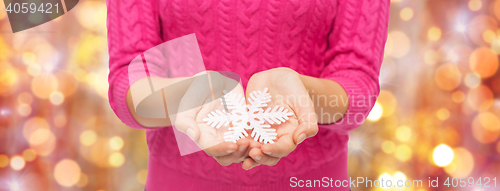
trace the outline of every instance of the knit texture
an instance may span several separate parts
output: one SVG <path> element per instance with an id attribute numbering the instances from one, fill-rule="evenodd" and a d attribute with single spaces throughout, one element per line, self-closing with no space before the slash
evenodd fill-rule
<path id="1" fill-rule="evenodd" d="M 109 99 L 111 107 L 119 118 L 130 127 L 146 129 L 149 152 L 148 178 L 146 186 L 147 191 L 170 190 L 288 190 L 294 185 L 290 180 L 292 176 L 299 180 L 321 180 L 324 176 L 334 180 L 350 180 L 347 173 L 348 139 L 348 132 L 361 124 L 373 106 L 380 90 L 378 80 L 387 33 L 390 0 L 107 0 L 108 14 L 107 23 L 110 60 L 109 89 Z M 240 164 L 233 164 L 227 167 L 220 166 L 214 159 L 203 152 L 198 152 L 181 157 L 175 139 L 172 127 L 149 129 L 140 126 L 132 117 L 126 105 L 126 93 L 129 87 L 128 66 L 132 60 L 143 52 L 163 42 L 193 33 L 196 34 L 206 69 L 218 71 L 233 71 L 240 75 L 244 88 L 252 74 L 277 67 L 288 67 L 304 75 L 334 80 L 348 92 L 350 107 L 342 120 L 333 125 L 321 125 L 317 135 L 304 141 L 291 153 L 274 166 L 260 166 L 248 171 L 242 170 Z M 183 67 L 182 65 L 165 67 L 159 64 L 147 67 L 151 76 L 162 76 L 167 68 Z M 349 187 L 333 187 L 325 190 L 349 190 Z M 321 190 L 316 183 L 314 190 Z"/>

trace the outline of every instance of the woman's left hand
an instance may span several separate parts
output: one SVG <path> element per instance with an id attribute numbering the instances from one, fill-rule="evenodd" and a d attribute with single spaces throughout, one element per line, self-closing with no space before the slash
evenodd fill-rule
<path id="1" fill-rule="evenodd" d="M 268 88 L 272 101 L 268 103 L 267 107 L 282 106 L 294 113 L 289 120 L 279 125 L 275 124 L 270 127 L 277 129 L 277 139 L 274 144 L 250 145 L 250 150 L 249 154 L 250 158 L 245 159 L 242 164 L 242 168 L 248 170 L 261 164 L 271 166 L 276 165 L 281 158 L 285 157 L 295 149 L 297 145 L 306 139 L 317 134 L 318 130 L 317 118 L 313 103 L 298 73 L 291 69 L 287 68 L 276 68 L 254 74 L 249 80 L 247 88 L 247 93 Z"/>

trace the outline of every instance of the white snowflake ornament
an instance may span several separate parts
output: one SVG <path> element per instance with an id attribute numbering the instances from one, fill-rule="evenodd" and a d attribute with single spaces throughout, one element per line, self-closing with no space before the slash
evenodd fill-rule
<path id="1" fill-rule="evenodd" d="M 224 140 L 227 142 L 236 142 L 240 139 L 248 136 L 247 130 L 252 130 L 251 137 L 254 137 L 254 140 L 265 144 L 269 143 L 273 143 L 277 136 L 276 129 L 271 128 L 269 124 L 281 124 L 282 122 L 286 122 L 293 113 L 281 106 L 276 106 L 272 109 L 268 107 L 266 110 L 262 109 L 268 105 L 266 104 L 272 100 L 267 87 L 262 91 L 253 91 L 248 99 L 249 105 L 245 104 L 245 100 L 243 95 L 225 91 L 221 99 L 222 103 L 225 107 L 224 111 L 217 110 L 210 113 L 202 120 L 212 127 L 219 129 L 222 126 L 227 126 L 232 123 L 232 126 L 228 128 L 229 131 L 224 133 Z M 268 124 L 264 124 L 267 120 Z"/>

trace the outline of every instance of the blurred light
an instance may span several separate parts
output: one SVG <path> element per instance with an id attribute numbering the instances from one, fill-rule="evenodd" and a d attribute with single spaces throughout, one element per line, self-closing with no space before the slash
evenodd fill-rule
<path id="1" fill-rule="evenodd" d="M 467 95 L 467 102 L 472 109 L 478 111 L 484 111 L 488 109 L 492 106 L 494 100 L 493 99 L 493 94 L 490 89 L 486 86 L 484 85 L 480 85 L 479 87 L 473 88 L 470 89 Z"/>
<path id="2" fill-rule="evenodd" d="M 481 9 L 482 5 L 482 4 L 481 0 L 470 0 L 468 4 L 469 9 L 472 11 L 477 11 Z"/>
<path id="3" fill-rule="evenodd" d="M 399 171 L 395 173 L 394 172 L 393 179 L 396 181 L 400 180 L 404 181 L 408 179 L 407 178 L 405 174 Z"/>
<path id="4" fill-rule="evenodd" d="M 449 61 L 450 59 L 450 62 L 455 63 L 457 63 L 460 59 L 459 55 L 455 52 L 453 51 L 449 51 L 447 55 Z"/>
<path id="5" fill-rule="evenodd" d="M 384 122 L 384 126 L 387 128 L 391 129 L 395 128 L 399 125 L 399 121 L 398 117 L 395 116 L 397 115 L 393 115 L 391 116 L 387 116 L 389 117 L 385 118 Z"/>
<path id="6" fill-rule="evenodd" d="M 59 114 L 54 117 L 54 121 L 53 121 L 55 126 L 60 128 L 65 126 L 67 123 L 67 119 L 65 114 L 63 113 L 61 113 Z"/>
<path id="7" fill-rule="evenodd" d="M 491 44 L 491 50 L 497 54 L 500 54 L 500 39 L 495 39 Z"/>
<path id="8" fill-rule="evenodd" d="M 83 2 L 79 2 L 79 8 L 75 14 L 76 16 L 77 21 L 87 30 L 94 31 L 105 31 L 106 29 L 106 22 L 102 20 L 102 18 L 106 18 L 106 5 L 104 2 L 94 1 L 87 1 Z"/>
<path id="9" fill-rule="evenodd" d="M 29 141 L 30 145 L 40 145 L 46 142 L 49 138 L 51 134 L 51 131 L 48 129 L 44 128 L 40 128 L 36 130 L 31 134 L 31 135 L 28 141 Z"/>
<path id="10" fill-rule="evenodd" d="M 348 169 L 350 170 L 357 171 L 357 170 L 360 165 L 359 159 L 363 157 L 360 157 L 358 156 L 353 154 L 349 154 L 347 160 L 349 161 L 348 165 Z M 378 157 L 380 154 L 377 153 L 375 156 L 376 157 Z"/>
<path id="11" fill-rule="evenodd" d="M 394 173 L 392 177 L 393 181 L 392 184 L 394 188 L 394 190 L 405 190 L 405 187 L 394 187 L 397 186 L 398 182 L 399 182 L 403 185 L 407 182 L 404 182 L 408 179 L 407 178 L 405 174 L 399 171 L 395 173 Z"/>
<path id="12" fill-rule="evenodd" d="M 146 184 L 148 171 L 147 169 L 143 169 L 141 170 L 137 173 L 136 177 L 139 183 L 142 183 L 140 184 L 144 185 Z"/>
<path id="13" fill-rule="evenodd" d="M 467 34 L 472 41 L 473 42 L 477 45 L 481 47 L 481 46 L 485 46 L 486 44 L 483 37 L 485 31 L 489 30 L 493 31 L 497 31 L 498 29 L 498 22 L 493 18 L 487 15 L 479 15 L 475 17 L 469 22 L 468 28 L 468 32 Z"/>
<path id="14" fill-rule="evenodd" d="M 56 165 L 54 169 L 54 177 L 57 183 L 61 185 L 61 186 L 70 187 L 76 184 L 80 179 L 81 170 L 79 165 L 74 161 L 69 159 L 64 159 L 59 162 Z"/>
<path id="15" fill-rule="evenodd" d="M 443 89 L 446 90 L 452 90 L 456 88 L 460 85 L 461 81 L 462 75 L 460 71 L 457 67 L 456 65 L 450 64 L 444 64 L 440 66 L 439 66 L 435 73 L 435 80 L 438 86 Z"/>
<path id="16" fill-rule="evenodd" d="M 411 43 L 409 38 L 408 37 L 404 32 L 395 30 L 397 31 L 391 31 L 388 35 L 387 41 L 385 46 L 385 50 L 384 54 L 391 56 L 395 58 L 401 58 L 405 56 L 409 53 L 411 47 Z"/>
<path id="17" fill-rule="evenodd" d="M 479 114 L 476 119 L 478 119 L 482 127 L 488 130 L 495 131 L 500 131 L 500 119 L 494 114 L 490 112 L 483 112 Z"/>
<path id="18" fill-rule="evenodd" d="M 1 109 L 0 111 L 0 115 L 5 116 L 11 113 L 10 112 L 10 111 L 6 109 Z"/>
<path id="19" fill-rule="evenodd" d="M 383 185 L 373 185 L 375 186 L 379 186 L 383 189 L 387 189 L 390 188 L 387 184 L 388 180 L 394 181 L 393 180 L 391 175 L 387 173 L 384 173 L 380 175 L 378 179 L 379 180 L 379 184 L 383 181 L 384 183 Z M 394 182 L 393 185 L 395 185 Z"/>
<path id="20" fill-rule="evenodd" d="M 84 70 L 80 68 L 78 68 L 74 73 L 74 75 L 76 79 L 77 80 L 81 82 L 84 82 L 86 80 L 87 72 Z"/>
<path id="21" fill-rule="evenodd" d="M 34 53 L 30 52 L 25 52 L 24 54 L 23 52 L 22 59 L 23 63 L 27 65 L 34 64 L 36 63 L 36 55 Z"/>
<path id="22" fill-rule="evenodd" d="M 438 110 L 436 114 L 439 119 L 443 121 L 448 119 L 450 117 L 450 113 L 448 109 L 444 108 L 442 108 Z"/>
<path id="23" fill-rule="evenodd" d="M 499 18 L 500 20 L 500 0 L 495 0 L 495 2 L 489 6 L 493 6 L 493 9 L 492 9 L 494 13 L 498 20 Z"/>
<path id="24" fill-rule="evenodd" d="M 45 65 L 44 63 L 43 70 L 44 72 L 49 73 L 53 73 L 55 71 L 56 67 L 53 63 L 46 63 Z"/>
<path id="25" fill-rule="evenodd" d="M 486 30 L 483 34 L 483 40 L 488 43 L 492 43 L 496 38 L 496 33 L 494 31 L 490 30 Z"/>
<path id="26" fill-rule="evenodd" d="M 429 40 L 434 41 L 436 41 L 440 39 L 442 34 L 441 29 L 437 27 L 433 27 L 431 28 L 430 28 L 428 32 L 428 36 Z"/>
<path id="27" fill-rule="evenodd" d="M 28 162 L 34 161 L 36 159 L 36 155 L 37 155 L 35 151 L 33 149 L 29 148 L 27 149 L 25 149 L 22 154 L 24 159 Z"/>
<path id="28" fill-rule="evenodd" d="M 0 168 L 3 168 L 9 165 L 9 160 L 8 156 L 4 154 L 0 154 Z"/>
<path id="29" fill-rule="evenodd" d="M 440 133 L 446 135 L 439 139 L 439 142 L 443 142 L 447 143 L 447 145 L 451 147 L 455 147 L 461 144 L 461 140 L 462 140 L 461 136 L 455 129 L 451 128 L 447 129 L 443 129 L 440 131 L 439 131 Z"/>
<path id="30" fill-rule="evenodd" d="M 18 102 L 21 103 L 28 104 L 28 105 L 32 103 L 33 101 L 33 97 L 30 93 L 26 92 L 23 92 L 19 94 L 17 98 Z"/>
<path id="31" fill-rule="evenodd" d="M 8 183 L 9 189 L 9 191 L 21 191 L 21 187 L 19 183 L 17 182 L 10 182 Z"/>
<path id="32" fill-rule="evenodd" d="M 466 31 L 466 26 L 463 24 L 459 23 L 456 25 L 456 29 L 458 32 L 462 32 L 462 33 Z"/>
<path id="33" fill-rule="evenodd" d="M 35 96 L 41 99 L 47 99 L 50 97 L 51 93 L 57 90 L 58 86 L 58 82 L 54 75 L 48 73 L 44 73 L 33 77 L 31 85 L 32 92 L 33 92 Z"/>
<path id="34" fill-rule="evenodd" d="M 7 96 L 13 93 L 18 87 L 17 88 L 18 80 L 17 71 L 11 68 L 9 68 L 0 73 L 0 96 Z"/>
<path id="35" fill-rule="evenodd" d="M 56 142 L 56 138 L 54 134 L 50 130 L 50 126 L 44 118 L 38 117 L 29 118 L 25 123 L 23 127 L 23 135 L 25 139 L 29 142 L 31 147 L 35 150 L 38 155 L 42 156 L 46 156 L 50 154 L 55 148 Z"/>
<path id="36" fill-rule="evenodd" d="M 473 49 L 469 46 L 466 44 L 460 44 L 456 45 L 453 45 L 450 49 L 446 50 L 441 50 L 447 52 L 447 56 L 449 61 L 455 64 L 458 64 L 459 67 L 463 67 L 461 65 L 463 62 L 464 64 L 468 62 L 470 59 L 470 55 L 473 51 Z"/>
<path id="37" fill-rule="evenodd" d="M 493 76 L 496 72 L 499 66 L 499 62 L 498 57 L 495 52 L 494 52 L 490 49 L 486 47 L 481 47 L 477 49 L 471 54 L 470 59 L 470 67 L 472 71 L 476 73 L 483 78 L 487 78 Z"/>
<path id="38" fill-rule="evenodd" d="M 50 102 L 55 105 L 59 105 L 64 102 L 64 96 L 61 92 L 57 91 L 50 93 Z"/>
<path id="39" fill-rule="evenodd" d="M 101 56 L 95 56 L 98 55 L 103 55 L 106 51 L 106 44 L 107 40 L 104 36 L 94 33 L 87 31 L 80 34 L 78 43 L 72 46 L 74 48 L 79 51 L 73 52 L 72 59 L 71 57 L 70 62 L 82 67 L 87 68 L 94 68 L 98 66 L 98 63 L 102 63 Z M 91 12 L 95 13 L 96 11 L 95 9 Z M 83 7 L 79 4 L 80 9 Z M 106 28 L 104 24 L 104 31 Z M 102 3 L 101 1 L 97 3 Z M 103 10 L 106 11 L 106 9 Z M 97 29 L 99 28 L 94 28 Z"/>
<path id="40" fill-rule="evenodd" d="M 63 97 L 68 97 L 74 94 L 78 88 L 79 85 L 77 80 L 75 76 L 76 75 L 67 71 L 61 70 L 55 74 L 55 75 L 59 83 L 58 90 L 59 91 L 65 96 Z"/>
<path id="41" fill-rule="evenodd" d="M 31 114 L 32 110 L 31 106 L 27 104 L 23 103 L 21 103 L 17 108 L 17 110 L 18 114 L 25 117 Z"/>
<path id="42" fill-rule="evenodd" d="M 30 145 L 36 152 L 38 155 L 43 156 L 47 156 L 51 154 L 54 150 L 56 145 L 56 138 L 54 134 L 50 131 L 48 131 L 49 133 L 48 139 L 46 141 L 39 145 L 35 145 L 31 144 Z"/>
<path id="43" fill-rule="evenodd" d="M 395 153 L 395 157 L 399 160 L 405 162 L 412 158 L 412 151 L 410 147 L 406 145 L 402 144 L 402 145 L 397 146 Z"/>
<path id="44" fill-rule="evenodd" d="M 0 52 L 1 50 L 2 54 L 0 54 L 0 61 L 2 61 L 2 62 L 7 60 L 11 57 L 12 53 L 12 48 L 9 43 L 8 45 L 2 37 L 5 37 L 3 34 L 0 38 Z M 0 12 L 0 17 L 1 17 L 5 18 L 6 12 L 4 14 L 2 10 L 2 12 Z"/>
<path id="45" fill-rule="evenodd" d="M 377 121 L 381 118 L 383 113 L 383 109 L 381 105 L 380 105 L 378 101 L 374 104 L 374 106 L 370 112 L 367 118 L 368 120 L 373 121 Z"/>
<path id="46" fill-rule="evenodd" d="M 451 99 L 456 103 L 462 103 L 465 99 L 465 93 L 459 90 L 455 91 L 454 91 L 452 95 L 451 93 Z"/>
<path id="47" fill-rule="evenodd" d="M 111 149 L 115 150 L 119 150 L 123 148 L 124 142 L 122 138 L 118 136 L 114 136 L 116 137 L 111 138 L 109 142 L 109 144 L 111 148 Z"/>
<path id="48" fill-rule="evenodd" d="M 463 148 L 456 148 L 458 149 L 454 149 L 454 152 L 455 156 L 453 160 L 450 165 L 446 166 L 444 169 L 449 175 L 457 177 L 464 177 L 469 176 L 472 171 L 474 167 L 474 158 L 473 156 L 467 149 Z"/>
<path id="49" fill-rule="evenodd" d="M 500 135 L 500 120 L 495 114 L 488 112 L 482 112 L 477 115 L 472 122 L 472 134 L 475 139 L 481 143 L 487 144 L 496 141 Z"/>
<path id="50" fill-rule="evenodd" d="M 432 50 L 426 50 L 426 52 L 424 54 L 424 62 L 429 65 L 435 65 L 439 60 L 439 55 L 436 51 Z"/>
<path id="51" fill-rule="evenodd" d="M 23 135 L 25 139 L 26 140 L 30 140 L 33 133 L 38 129 L 48 129 L 50 128 L 48 123 L 43 118 L 39 117 L 34 117 L 29 119 L 25 122 L 25 123 L 23 127 Z"/>
<path id="52" fill-rule="evenodd" d="M 403 8 L 400 12 L 400 16 L 403 21 L 407 21 L 413 18 L 414 14 L 413 10 L 411 8 L 407 7 L 405 8 Z"/>
<path id="53" fill-rule="evenodd" d="M 473 72 L 468 74 L 467 74 L 464 80 L 466 86 L 470 88 L 474 88 L 478 87 L 481 83 L 481 79 L 479 75 Z"/>
<path id="54" fill-rule="evenodd" d="M 394 95 L 389 91 L 385 90 L 381 90 L 377 99 L 377 102 L 382 106 L 383 114 L 382 112 L 382 117 L 387 117 L 393 115 L 394 111 L 395 112 L 397 104 L 397 101 Z"/>
<path id="55" fill-rule="evenodd" d="M 18 171 L 24 168 L 25 166 L 25 160 L 20 156 L 15 156 L 11 158 L 10 164 L 12 168 L 13 169 L 17 171 Z"/>
<path id="56" fill-rule="evenodd" d="M 498 141 L 496 148 L 498 153 L 500 153 L 500 141 Z M 0 166 L 1 168 L 1 164 Z"/>
<path id="57" fill-rule="evenodd" d="M 101 83 L 107 81 L 107 79 L 109 71 L 106 69 L 102 69 L 96 72 L 92 72 L 88 75 L 87 76 L 87 81 L 101 97 L 105 99 L 108 99 L 108 94 L 109 84 L 107 83 Z"/>
<path id="58" fill-rule="evenodd" d="M 444 167 L 447 166 L 453 161 L 454 157 L 454 153 L 452 149 L 447 145 L 443 144 L 440 144 L 434 149 L 433 154 L 433 160 L 436 165 L 440 167 Z"/>
<path id="59" fill-rule="evenodd" d="M 97 138 L 97 134 L 92 130 L 87 130 L 83 132 L 82 132 L 80 136 L 80 142 L 82 145 L 89 146 L 93 145 L 96 142 Z"/>
<path id="60" fill-rule="evenodd" d="M 15 85 L 18 81 L 18 72 L 14 68 L 10 68 L 5 70 L 1 73 L 0 74 L 0 87 L 11 87 Z"/>
<path id="61" fill-rule="evenodd" d="M 29 64 L 27 68 L 27 73 L 32 76 L 36 76 L 40 74 L 42 69 L 41 69 L 40 65 L 39 65 L 35 63 L 31 64 Z"/>
<path id="62" fill-rule="evenodd" d="M 94 144 L 90 146 L 81 146 L 79 150 L 81 155 L 87 160 L 90 161 L 97 166 L 104 168 L 108 168 L 112 165 L 109 164 L 109 158 L 110 156 L 114 151 L 110 148 L 109 143 L 109 138 L 106 138 L 98 137 Z"/>
<path id="63" fill-rule="evenodd" d="M 361 150 L 362 146 L 362 144 L 360 140 L 358 139 L 353 139 L 351 138 L 348 142 L 348 148 L 351 150 L 357 151 Z"/>
<path id="64" fill-rule="evenodd" d="M 404 142 L 405 142 L 409 141 L 412 135 L 412 131 L 411 131 L 410 127 L 406 126 L 402 126 L 396 129 L 396 138 L 401 141 Z"/>
<path id="65" fill-rule="evenodd" d="M 2 20 L 6 17 L 7 13 L 8 12 L 2 12 L 4 11 L 0 12 L 0 20 Z"/>
<path id="66" fill-rule="evenodd" d="M 123 165 L 125 161 L 125 158 L 123 154 L 119 152 L 114 152 L 116 153 L 111 154 L 109 158 L 109 164 L 114 167 L 119 167 Z"/>
<path id="67" fill-rule="evenodd" d="M 85 173 L 81 173 L 80 176 L 79 180 L 76 184 L 76 186 L 81 188 L 85 187 L 88 183 L 89 179 L 88 181 L 88 177 Z"/>
<path id="68" fill-rule="evenodd" d="M 396 148 L 396 147 L 395 143 L 391 141 L 386 140 L 382 143 L 381 147 L 383 152 L 388 153 L 386 154 L 391 154 L 395 152 Z"/>

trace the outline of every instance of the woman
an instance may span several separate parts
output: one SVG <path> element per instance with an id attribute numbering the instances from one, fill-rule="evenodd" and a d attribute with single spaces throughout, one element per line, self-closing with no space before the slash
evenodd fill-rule
<path id="1" fill-rule="evenodd" d="M 315 190 L 349 190 L 347 169 L 348 133 L 362 123 L 371 109 L 379 92 L 378 78 L 387 32 L 390 0 L 245 0 L 241 1 L 227 0 L 201 0 L 197 1 L 179 0 L 152 0 L 130 1 L 108 0 L 108 37 L 110 57 L 109 98 L 111 106 L 119 118 L 130 127 L 146 129 L 149 152 L 149 163 L 146 190 L 287 190 L 293 187 L 309 188 Z M 281 104 L 293 111 L 292 120 L 277 128 L 278 140 L 273 144 L 264 144 L 244 138 L 235 143 L 227 142 L 184 156 L 180 155 L 170 118 L 150 119 L 137 115 L 131 95 L 127 68 L 131 61 L 145 51 L 162 43 L 192 33 L 196 34 L 206 70 L 215 71 L 233 71 L 241 77 L 242 89 L 247 93 L 267 87 L 272 97 L 307 97 L 303 105 L 289 100 Z M 196 142 L 205 135 L 203 129 L 190 121 L 177 118 L 176 127 L 179 131 L 186 133 Z M 148 68 L 151 75 L 162 68 Z M 152 78 L 152 82 L 165 80 L 160 77 Z M 306 180 L 315 183 L 307 185 Z"/>

